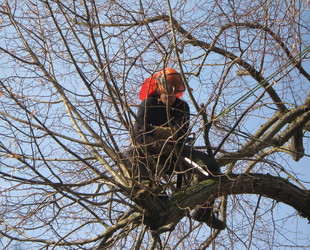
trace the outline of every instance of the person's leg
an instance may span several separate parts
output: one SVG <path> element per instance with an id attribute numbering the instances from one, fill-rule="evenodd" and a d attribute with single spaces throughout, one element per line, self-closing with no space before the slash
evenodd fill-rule
<path id="1" fill-rule="evenodd" d="M 182 145 L 181 150 L 181 155 L 186 158 L 195 163 L 205 171 L 209 173 L 209 177 L 221 175 L 221 172 L 218 163 L 215 158 L 201 151 L 196 150 L 191 147 L 186 145 Z M 195 164 L 192 164 L 193 169 L 196 174 L 202 179 L 204 179 L 208 178 L 197 169 L 195 169 Z"/>
<path id="2" fill-rule="evenodd" d="M 182 156 L 188 158 L 195 163 L 204 170 L 208 172 L 209 176 L 206 176 L 203 172 L 199 170 L 194 166 L 193 167 L 194 173 L 198 174 L 200 180 L 205 180 L 213 176 L 217 176 L 221 174 L 219 166 L 215 158 L 210 156 L 204 152 L 196 150 L 191 147 L 184 145 L 182 152 Z M 207 203 L 202 206 L 195 209 L 192 213 L 192 218 L 199 222 L 205 222 L 209 226 L 216 229 L 220 230 L 224 230 L 226 228 L 226 224 L 222 221 L 217 218 L 216 217 L 213 212 L 213 207 L 216 199 L 212 199 Z"/>
<path id="3" fill-rule="evenodd" d="M 156 195 L 160 198 L 167 199 L 167 195 L 162 188 L 157 180 L 158 178 L 156 175 L 159 167 L 156 165 L 161 165 L 157 161 L 156 157 L 158 157 L 157 155 L 150 151 L 145 148 L 132 148 L 127 150 L 122 153 L 122 160 L 129 170 L 131 177 L 133 181 L 133 194 L 138 200 L 142 200 L 146 199 L 150 195 Z"/>
<path id="4" fill-rule="evenodd" d="M 209 227 L 220 230 L 224 230 L 226 228 L 226 224 L 215 216 L 213 212 L 213 207 L 215 200 L 195 209 L 192 213 L 192 218 L 197 221 L 200 222 L 205 222 Z"/>
<path id="5" fill-rule="evenodd" d="M 148 170 L 146 157 L 144 155 L 141 151 L 140 149 L 131 148 L 121 153 L 121 159 L 129 170 L 131 177 L 139 181 L 147 179 L 150 179 L 150 175 Z"/>

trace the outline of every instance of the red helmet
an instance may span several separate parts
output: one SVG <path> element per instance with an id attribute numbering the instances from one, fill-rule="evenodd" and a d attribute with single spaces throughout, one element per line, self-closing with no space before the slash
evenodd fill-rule
<path id="1" fill-rule="evenodd" d="M 156 73 L 152 76 L 146 79 L 142 85 L 140 92 L 140 99 L 143 100 L 147 98 L 149 96 L 153 94 L 158 90 L 161 92 L 166 93 L 171 93 L 171 92 L 175 93 L 178 98 L 180 98 L 183 94 L 185 90 L 185 87 L 180 74 L 174 69 L 172 68 L 165 68 L 165 69 Z"/>

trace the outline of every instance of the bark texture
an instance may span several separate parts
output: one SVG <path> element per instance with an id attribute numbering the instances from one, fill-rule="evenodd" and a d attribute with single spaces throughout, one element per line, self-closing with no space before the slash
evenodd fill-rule
<path id="1" fill-rule="evenodd" d="M 299 215 L 310 220 L 310 191 L 302 189 L 291 183 L 287 180 L 279 177 L 275 177 L 267 174 L 242 174 L 238 175 L 226 175 L 201 182 L 175 194 L 169 199 L 161 199 L 150 193 L 144 199 L 139 201 L 139 205 L 144 208 L 145 214 L 144 222 L 153 229 L 159 230 L 173 230 L 174 226 L 192 209 L 197 205 L 202 205 L 211 198 L 218 197 L 225 195 L 248 194 L 254 194 L 261 195 L 286 204 L 292 207 L 298 211 Z"/>

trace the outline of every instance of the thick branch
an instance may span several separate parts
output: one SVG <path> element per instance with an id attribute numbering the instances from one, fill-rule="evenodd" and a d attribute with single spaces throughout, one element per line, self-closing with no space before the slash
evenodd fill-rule
<path id="1" fill-rule="evenodd" d="M 241 194 L 255 194 L 264 196 L 279 202 L 282 202 L 294 208 L 298 211 L 299 215 L 306 218 L 310 221 L 310 210 L 308 209 L 310 205 L 310 191 L 302 189 L 294 185 L 285 179 L 269 175 L 259 174 L 242 174 L 240 175 L 227 175 L 207 180 L 196 184 L 173 195 L 170 200 L 161 200 L 154 196 L 150 196 L 139 203 L 145 210 L 144 217 L 144 223 L 160 233 L 169 230 L 173 230 L 175 225 L 194 208 L 198 205 L 202 205 L 215 198 L 222 196 Z"/>
<path id="2" fill-rule="evenodd" d="M 208 201 L 212 197 L 218 197 L 227 195 L 244 194 L 255 194 L 264 196 L 286 204 L 296 209 L 301 216 L 310 220 L 310 212 L 309 208 L 310 204 L 310 190 L 304 190 L 294 185 L 285 179 L 269 175 L 259 174 L 243 174 L 241 175 L 231 175 L 205 181 L 192 186 L 187 189 L 176 194 L 172 199 L 170 205 L 167 210 L 169 216 L 166 222 L 168 224 L 174 221 L 182 219 L 184 216 L 187 209 L 192 209 L 197 205 L 201 205 Z"/>

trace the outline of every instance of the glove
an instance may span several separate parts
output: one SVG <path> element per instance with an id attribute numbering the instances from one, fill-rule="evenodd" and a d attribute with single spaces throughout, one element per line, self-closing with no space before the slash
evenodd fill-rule
<path id="1" fill-rule="evenodd" d="M 155 137 L 156 138 L 160 140 L 161 139 L 163 140 L 172 139 L 176 140 L 177 139 L 177 135 L 175 131 L 172 128 L 168 127 L 156 126 L 154 131 L 153 133 Z"/>

